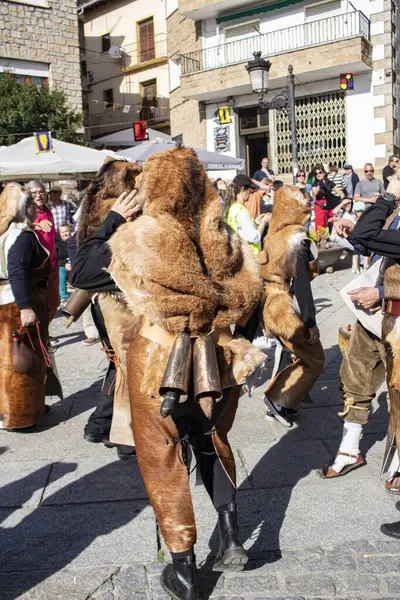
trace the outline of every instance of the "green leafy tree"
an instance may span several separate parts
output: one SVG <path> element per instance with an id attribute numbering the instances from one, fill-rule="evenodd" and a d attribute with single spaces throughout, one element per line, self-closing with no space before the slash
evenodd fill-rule
<path id="1" fill-rule="evenodd" d="M 70 106 L 63 91 L 59 89 L 19 82 L 13 74 L 4 71 L 0 76 L 0 145 L 10 145 L 19 141 L 37 131 L 51 131 L 54 137 L 60 140 L 73 143 L 84 144 L 83 134 L 76 132 L 83 124 L 83 115 Z M 17 134 L 27 134 L 25 137 Z"/>

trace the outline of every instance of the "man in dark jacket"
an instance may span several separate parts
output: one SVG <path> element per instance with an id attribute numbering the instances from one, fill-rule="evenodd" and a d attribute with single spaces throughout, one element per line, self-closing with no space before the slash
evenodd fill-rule
<path id="1" fill-rule="evenodd" d="M 399 164 L 399 159 L 396 155 L 391 155 L 388 160 L 388 165 L 385 166 L 382 171 L 382 174 L 384 189 L 387 190 L 389 184 L 389 180 L 388 178 L 394 174 L 396 169 Z"/>
<path id="2" fill-rule="evenodd" d="M 140 208 L 135 201 L 136 189 L 129 194 L 123 193 L 117 200 L 101 226 L 95 232 L 78 250 L 75 257 L 70 275 L 71 284 L 79 289 L 97 292 L 120 292 L 110 276 L 106 271 L 111 261 L 111 256 L 108 241 L 119 226 L 131 220 L 135 214 L 139 212 Z M 109 388 L 113 382 L 116 368 L 110 368 L 104 387 L 105 392 L 101 394 L 95 410 L 90 417 L 85 428 L 84 438 L 88 441 L 96 443 L 108 440 L 113 413 L 113 395 L 108 393 Z M 111 346 L 99 306 L 95 302 L 92 306 L 92 313 L 102 339 L 106 341 L 107 347 Z M 130 446 L 117 445 L 119 459 L 129 458 L 135 453 Z"/>
<path id="3" fill-rule="evenodd" d="M 359 181 L 359 176 L 355 173 L 354 173 L 352 165 L 347 164 L 344 168 L 345 172 L 346 192 L 346 196 L 349 198 L 353 198 L 357 184 Z"/>

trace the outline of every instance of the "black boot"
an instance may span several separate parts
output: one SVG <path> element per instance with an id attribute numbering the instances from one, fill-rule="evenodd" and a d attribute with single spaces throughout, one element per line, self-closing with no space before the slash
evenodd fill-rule
<path id="1" fill-rule="evenodd" d="M 381 532 L 391 537 L 398 539 L 400 539 L 400 521 L 396 521 L 398 522 L 382 524 L 380 528 Z"/>
<path id="2" fill-rule="evenodd" d="M 231 503 L 218 509 L 218 520 L 220 543 L 219 551 L 214 564 L 213 570 L 218 571 L 241 571 L 248 560 L 247 554 L 239 538 L 235 503 Z"/>
<path id="3" fill-rule="evenodd" d="M 199 600 L 200 596 L 198 591 L 195 558 L 194 554 L 177 558 L 176 555 L 172 555 L 173 563 L 166 566 L 161 575 L 161 584 L 165 591 L 175 600 Z"/>

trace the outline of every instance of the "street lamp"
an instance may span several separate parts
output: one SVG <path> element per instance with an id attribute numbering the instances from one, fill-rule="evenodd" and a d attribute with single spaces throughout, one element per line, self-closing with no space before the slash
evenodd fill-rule
<path id="1" fill-rule="evenodd" d="M 295 100 L 293 66 L 289 64 L 288 71 L 288 85 L 270 101 L 264 100 L 264 96 L 268 93 L 269 85 L 268 79 L 271 66 L 270 60 L 261 59 L 261 51 L 253 53 L 254 59 L 248 62 L 246 68 L 249 74 L 253 93 L 257 93 L 259 106 L 268 109 L 274 109 L 288 115 L 291 134 L 292 160 L 293 182 L 296 183 L 296 175 L 298 170 L 297 147 L 295 112 Z"/>

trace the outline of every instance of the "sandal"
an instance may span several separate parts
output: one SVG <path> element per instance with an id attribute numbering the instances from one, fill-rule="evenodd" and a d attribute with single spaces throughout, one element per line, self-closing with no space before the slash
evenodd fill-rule
<path id="1" fill-rule="evenodd" d="M 399 495 L 400 493 L 400 472 L 395 472 L 394 475 L 385 481 L 385 488 L 387 492 L 395 495 Z"/>
<path id="2" fill-rule="evenodd" d="M 322 469 L 316 471 L 317 476 L 323 479 L 330 479 L 342 476 L 348 473 L 365 465 L 366 461 L 364 457 L 360 454 L 354 455 L 338 451 L 335 456 L 331 463 L 326 467 Z M 356 458 L 356 462 L 352 464 L 344 466 L 340 472 L 335 471 L 332 467 L 338 455 L 342 455 L 354 458 Z"/>

